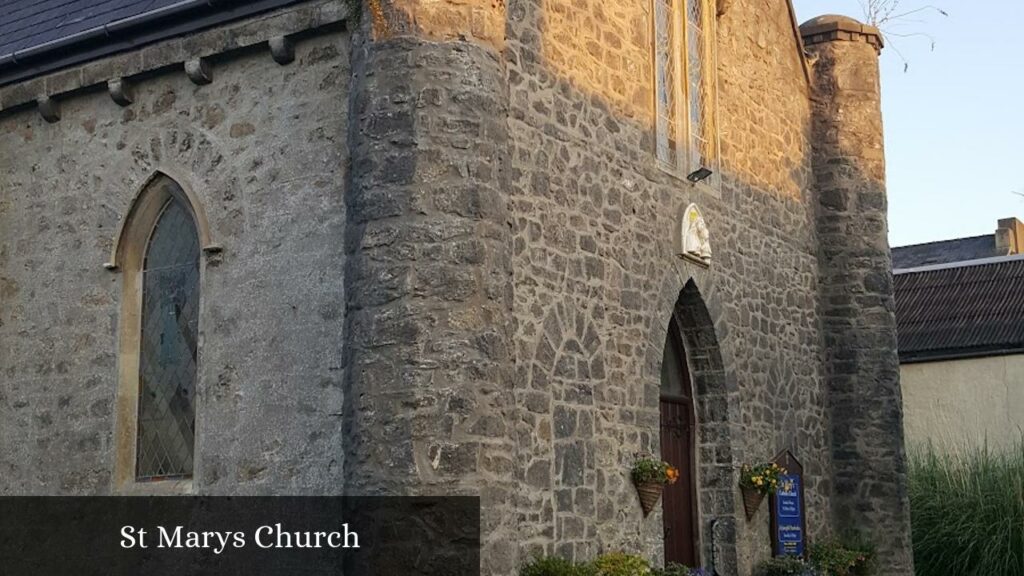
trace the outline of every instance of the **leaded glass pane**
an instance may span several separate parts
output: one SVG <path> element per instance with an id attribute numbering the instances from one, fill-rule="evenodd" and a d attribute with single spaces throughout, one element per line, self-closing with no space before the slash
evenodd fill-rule
<path id="1" fill-rule="evenodd" d="M 199 291 L 199 249 L 197 233 L 191 213 L 179 200 L 172 198 L 167 203 L 152 233 L 146 253 L 143 274 L 143 295 L 136 477 L 140 480 L 191 476 L 193 468 L 195 397 Z"/>
<path id="2" fill-rule="evenodd" d="M 688 82 L 689 114 L 691 133 L 700 133 L 704 116 L 704 106 L 702 85 L 704 77 L 704 56 L 702 48 L 702 35 L 699 29 L 692 26 L 688 30 L 687 54 L 688 62 Z"/>
<path id="3" fill-rule="evenodd" d="M 675 113 L 677 105 L 677 93 L 678 77 L 675 70 L 675 60 L 672 48 L 674 42 L 675 12 L 673 8 L 674 0 L 654 0 L 655 38 L 656 112 L 656 155 L 659 162 L 666 167 L 672 167 L 676 162 L 675 146 L 678 140 L 675 130 Z"/>
<path id="4" fill-rule="evenodd" d="M 708 0 L 685 0 L 686 6 L 686 13 L 688 21 L 691 27 L 695 27 L 703 29 L 704 2 Z"/>
<path id="5" fill-rule="evenodd" d="M 716 122 L 716 75 L 714 53 L 714 29 L 711 21 L 713 12 L 706 10 L 705 0 L 685 0 L 687 7 L 686 53 L 687 57 L 687 98 L 689 133 L 688 149 L 689 153 L 689 172 L 703 167 L 712 170 L 712 179 L 709 184 L 716 187 L 719 180 L 718 147 L 718 138 Z"/>
<path id="6" fill-rule="evenodd" d="M 714 11 L 708 9 L 707 0 L 652 0 L 654 28 L 655 102 L 655 137 L 657 162 L 660 167 L 681 177 L 703 167 L 712 170 L 712 179 L 706 182 L 716 187 L 719 180 L 719 162 L 716 108 L 717 104 L 714 47 Z"/>

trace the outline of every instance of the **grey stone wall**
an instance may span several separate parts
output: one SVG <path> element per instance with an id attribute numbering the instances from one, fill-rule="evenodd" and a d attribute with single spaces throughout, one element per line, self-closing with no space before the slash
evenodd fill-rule
<path id="1" fill-rule="evenodd" d="M 717 19 L 723 182 L 718 193 L 659 172 L 654 163 L 650 20 L 647 5 L 547 0 L 510 2 L 506 62 L 511 94 L 511 169 L 509 181 L 514 225 L 516 388 L 518 407 L 521 557 L 543 550 L 583 560 L 616 548 L 661 557 L 661 516 L 643 517 L 627 472 L 639 452 L 658 452 L 658 384 L 666 330 L 672 313 L 690 314 L 687 339 L 698 392 L 699 455 L 698 462 L 703 557 L 710 562 L 712 518 L 724 519 L 716 535 L 721 574 L 747 573 L 756 560 L 769 555 L 767 506 L 749 523 L 743 518 L 736 483 L 739 464 L 766 460 L 788 447 L 805 463 L 809 528 L 815 537 L 831 531 L 831 455 L 818 308 L 818 264 L 811 159 L 810 87 L 793 21 L 785 3 L 735 2 Z M 709 224 L 715 260 L 706 271 L 675 257 L 672 232 L 688 203 L 698 202 Z"/>
<path id="2" fill-rule="evenodd" d="M 0 116 L 0 442 L 0 494 L 106 494 L 111 490 L 121 275 L 104 269 L 117 228 L 143 183 L 158 170 L 166 172 L 198 196 L 209 219 L 212 238 L 224 251 L 205 257 L 202 265 L 195 491 L 203 493 L 261 494 L 336 493 L 342 491 L 342 336 L 344 320 L 344 199 L 349 71 L 349 35 L 336 31 L 300 40 L 293 64 L 276 65 L 265 45 L 213 59 L 213 84 L 196 87 L 178 65 L 136 81 L 134 103 L 122 109 L 101 87 L 60 96 L 61 122 L 46 124 L 34 108 L 6 110 Z M 108 62 L 106 73 L 116 77 L 129 62 L 158 60 L 170 51 L 159 45 Z M 215 33 L 219 42 L 250 36 Z M 103 62 L 90 65 L 91 74 L 102 73 Z M 269 30 L 271 18 L 255 30 Z"/>
<path id="3" fill-rule="evenodd" d="M 832 428 L 835 493 L 834 504 L 837 528 L 861 532 L 877 546 L 880 570 L 887 575 L 913 575 L 902 412 L 890 253 L 887 238 L 887 205 L 878 62 L 881 37 L 877 30 L 840 17 L 824 17 L 805 23 L 802 29 L 815 62 L 816 94 L 814 167 L 819 188 L 818 199 L 823 319 L 829 389 L 829 420 Z"/>
<path id="4" fill-rule="evenodd" d="M 512 260 L 506 187 L 508 94 L 500 56 L 503 4 L 477 0 L 449 3 L 409 1 L 369 6 L 354 43 L 351 146 L 352 170 L 348 193 L 347 276 L 346 490 L 350 493 L 393 494 L 479 494 L 482 507 L 482 571 L 487 574 L 510 574 L 517 569 L 516 545 L 514 399 L 512 393 Z"/>
<path id="5" fill-rule="evenodd" d="M 471 494 L 481 496 L 485 537 L 482 557 L 484 573 L 508 573 L 514 570 L 514 496 L 510 334 L 511 278 L 506 200 L 501 182 L 507 103 L 498 54 L 488 46 L 466 41 L 431 41 L 415 36 L 368 38 L 359 38 L 352 101 L 352 175 L 348 196 L 347 251 L 349 255 L 346 346 L 348 366 L 346 418 L 347 459 L 346 491 L 356 494 Z"/>
<path id="6" fill-rule="evenodd" d="M 786 3 L 720 2 L 717 23 L 722 187 L 690 184 L 655 167 L 650 6 L 583 0 L 442 1 L 388 0 L 368 5 L 353 36 L 334 27 L 301 36 L 295 62 L 281 68 L 262 47 L 215 56 L 213 84 L 194 86 L 176 61 L 138 81 L 134 103 L 123 109 L 89 85 L 59 100 L 61 121 L 47 125 L 32 107 L 0 112 L 0 439 L 0 493 L 106 493 L 110 486 L 120 279 L 103 267 L 116 227 L 141 184 L 161 169 L 200 196 L 221 251 L 203 261 L 197 491 L 215 493 L 480 494 L 484 508 L 484 574 L 510 574 L 534 553 L 555 553 L 581 561 L 615 549 L 662 558 L 661 514 L 643 519 L 628 471 L 639 454 L 658 453 L 658 395 L 665 334 L 673 314 L 681 325 L 697 396 L 697 469 L 701 522 L 701 551 L 723 575 L 744 574 L 770 553 L 767 505 L 748 523 L 738 497 L 737 469 L 791 448 L 804 464 L 810 537 L 853 526 L 894 526 L 907 520 L 906 508 L 883 510 L 902 484 L 880 466 L 889 456 L 900 457 L 898 402 L 870 413 L 835 394 L 868 377 L 882 394 L 893 392 L 887 355 L 874 347 L 893 346 L 883 249 L 885 212 L 880 147 L 844 148 L 828 138 L 881 139 L 876 95 L 854 90 L 849 125 L 828 123 L 848 101 L 831 99 L 829 57 L 819 62 L 817 85 L 802 58 L 799 34 Z M 679 259 L 672 242 L 685 206 L 696 201 L 707 219 L 715 257 L 707 269 Z M 269 19 L 242 34 L 210 32 L 230 42 L 269 34 Z M 848 449 L 862 429 L 874 429 L 865 453 Z M 863 482 L 850 483 L 857 462 L 871 462 Z M 850 70 L 846 52 L 835 52 L 836 70 Z M 189 51 L 180 47 L 149 54 L 153 59 Z M 851 286 L 863 290 L 851 304 L 841 300 Z"/>

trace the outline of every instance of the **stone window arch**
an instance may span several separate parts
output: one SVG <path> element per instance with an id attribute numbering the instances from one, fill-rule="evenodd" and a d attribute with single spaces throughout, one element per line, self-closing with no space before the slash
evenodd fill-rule
<path id="1" fill-rule="evenodd" d="M 117 237 L 109 268 L 120 271 L 122 277 L 121 310 L 119 325 L 119 378 L 117 391 L 115 492 L 191 492 L 191 480 L 195 469 L 196 389 L 198 377 L 201 253 L 211 249 L 205 218 L 182 186 L 168 176 L 159 173 L 148 181 L 134 201 Z"/>

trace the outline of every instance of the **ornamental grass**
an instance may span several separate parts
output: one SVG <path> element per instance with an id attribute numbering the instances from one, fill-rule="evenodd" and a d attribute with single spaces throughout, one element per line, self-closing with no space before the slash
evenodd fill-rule
<path id="1" fill-rule="evenodd" d="M 911 507 L 914 556 L 917 576 L 1024 576 L 1024 438 L 1016 444 L 1012 448 L 996 451 L 984 447 L 964 449 L 955 454 L 938 453 L 931 449 L 912 451 L 909 460 L 909 488 Z"/>

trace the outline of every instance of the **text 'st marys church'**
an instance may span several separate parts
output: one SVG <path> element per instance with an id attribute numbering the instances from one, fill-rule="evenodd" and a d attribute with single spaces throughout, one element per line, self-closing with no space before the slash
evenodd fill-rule
<path id="1" fill-rule="evenodd" d="M 808 539 L 857 531 L 874 543 L 885 575 L 911 576 L 912 566 L 886 213 L 877 30 L 838 15 L 818 18 L 798 27 L 787 1 L 717 0 L 321 0 L 230 3 L 131 1 L 107 15 L 19 0 L 0 17 L 0 494 L 473 494 L 482 497 L 483 573 L 509 575 L 537 552 L 584 560 L 613 549 L 707 565 L 724 575 L 744 574 L 771 553 L 767 508 L 747 521 L 737 485 L 739 468 L 789 450 L 802 461 Z M 645 454 L 660 455 L 681 467 L 682 478 L 645 519 L 628 471 Z"/>

